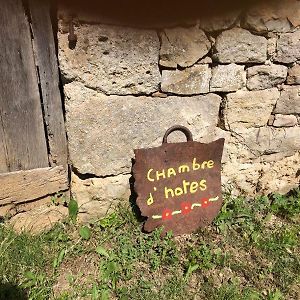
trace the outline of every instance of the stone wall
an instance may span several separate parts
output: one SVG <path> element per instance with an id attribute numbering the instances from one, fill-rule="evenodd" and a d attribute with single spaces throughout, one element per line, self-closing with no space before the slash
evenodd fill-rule
<path id="1" fill-rule="evenodd" d="M 223 158 L 223 177 L 224 189 L 249 195 L 277 192 L 284 193 L 299 185 L 300 113 L 300 45 L 300 2 L 295 0 L 260 3 L 243 11 L 239 10 L 224 14 L 200 19 L 178 27 L 146 29 L 105 24 L 100 20 L 93 20 L 77 11 L 74 21 L 78 41 L 74 49 L 69 49 L 68 36 L 68 11 L 61 9 L 58 34 L 60 67 L 64 83 L 66 118 L 72 174 L 72 192 L 79 202 L 81 220 L 85 221 L 104 214 L 121 198 L 128 199 L 130 194 L 129 183 L 134 148 L 139 148 L 159 146 L 166 128 L 178 123 L 190 128 L 196 141 L 211 141 L 223 136 L 226 140 L 225 151 Z M 181 138 L 173 136 L 174 141 Z"/>

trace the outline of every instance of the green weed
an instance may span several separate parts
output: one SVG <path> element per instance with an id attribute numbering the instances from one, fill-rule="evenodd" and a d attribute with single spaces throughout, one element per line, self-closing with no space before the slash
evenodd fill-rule
<path id="1" fill-rule="evenodd" d="M 69 202 L 69 220 L 57 226 L 47 233 L 32 237 L 26 234 L 17 235 L 4 224 L 0 224 L 0 299 L 21 299 L 25 297 L 32 299 L 125 299 L 197 299 L 220 300 L 230 299 L 247 300 L 264 299 L 268 300 L 295 299 L 299 296 L 300 275 L 299 220 L 299 189 L 286 196 L 274 195 L 255 199 L 235 198 L 225 195 L 225 201 L 219 216 L 215 219 L 214 224 L 191 235 L 174 239 L 171 232 L 162 238 L 160 229 L 148 234 L 142 232 L 142 225 L 136 218 L 132 211 L 124 207 L 92 224 L 83 226 L 77 225 L 78 204 L 74 199 Z M 65 282 L 63 287 L 57 288 L 61 282 Z"/>

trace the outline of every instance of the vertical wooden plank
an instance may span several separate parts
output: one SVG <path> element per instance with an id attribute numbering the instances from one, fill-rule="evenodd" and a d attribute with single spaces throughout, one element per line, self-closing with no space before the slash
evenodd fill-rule
<path id="1" fill-rule="evenodd" d="M 38 0 L 29 0 L 29 6 L 31 17 L 33 36 L 35 54 L 39 72 L 44 112 L 44 116 L 47 130 L 50 153 L 49 159 L 52 166 L 57 165 L 67 165 L 67 145 L 65 128 L 62 105 L 62 101 L 59 86 L 59 76 L 56 52 L 52 26 L 50 15 L 50 9 L 49 0 L 42 1 Z"/>
<path id="2" fill-rule="evenodd" d="M 1 112 L 0 114 L 0 173 L 5 173 L 9 171 L 8 169 L 7 158 L 8 160 L 8 155 L 6 147 L 4 132 L 2 122 Z"/>
<path id="3" fill-rule="evenodd" d="M 22 4 L 20 0 L 9 1 L 5 0 L 0 0 L 0 72 L 1 76 L 0 85 L 0 116 L 2 131 L 2 141 L 6 154 L 6 167 L 9 171 L 24 170 L 41 167 L 46 167 L 49 165 L 40 98 L 38 87 L 38 83 L 33 54 L 32 44 L 29 26 Z M 3 164 L 3 158 L 0 163 Z M 3 165 L 1 169 L 5 169 Z"/>

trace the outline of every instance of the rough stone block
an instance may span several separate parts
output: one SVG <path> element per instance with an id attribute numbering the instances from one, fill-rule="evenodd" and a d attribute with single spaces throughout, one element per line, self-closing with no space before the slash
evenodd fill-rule
<path id="1" fill-rule="evenodd" d="M 231 161 L 224 164 L 222 170 L 222 185 L 230 187 L 231 193 L 237 196 L 243 195 L 247 195 L 247 196 L 256 194 L 256 187 L 260 177 L 261 169 L 261 164 L 259 163 L 254 164 L 253 162 L 244 163 L 240 163 L 236 161 Z"/>
<path id="2" fill-rule="evenodd" d="M 62 74 L 66 81 L 76 80 L 83 83 L 86 86 L 108 94 L 116 94 L 120 95 L 133 94 L 149 94 L 158 90 L 160 79 L 160 74 L 157 61 L 158 61 L 160 44 L 157 34 L 154 30 L 142 30 L 123 27 L 103 25 L 81 25 L 75 28 L 78 39 L 75 49 L 70 49 L 68 42 L 68 34 L 63 34 L 59 33 L 58 37 L 59 45 L 59 55 L 60 67 Z"/>
<path id="3" fill-rule="evenodd" d="M 214 15 L 209 15 L 200 19 L 200 26 L 204 31 L 211 32 L 223 30 L 227 29 L 233 25 L 236 21 L 240 13 L 241 12 L 237 10 L 235 11 L 232 10 L 228 12 L 222 12 L 222 14 Z"/>
<path id="4" fill-rule="evenodd" d="M 73 197 L 77 200 L 79 209 L 78 219 L 80 223 L 86 223 L 103 217 L 112 210 L 115 209 L 119 202 L 126 199 L 128 203 L 130 192 L 129 179 L 131 175 L 122 175 L 103 178 L 94 178 L 80 179 L 76 174 L 72 173 L 71 180 Z"/>
<path id="5" fill-rule="evenodd" d="M 282 34 L 279 38 L 277 42 L 277 54 L 274 59 L 276 62 L 285 63 L 287 63 L 286 64 L 295 62 L 300 59 L 300 29 L 296 31 L 295 32 Z"/>
<path id="6" fill-rule="evenodd" d="M 177 68 L 177 64 L 181 67 L 189 67 L 193 65 L 208 53 L 211 47 L 211 44 L 204 32 L 196 26 L 191 28 L 186 28 L 178 27 L 170 29 L 166 29 L 160 33 L 161 42 L 160 57 L 159 64 L 164 67 Z"/>
<path id="7" fill-rule="evenodd" d="M 70 157 L 70 161 L 79 173 L 83 174 L 87 173 L 99 176 L 126 174 L 131 172 L 133 153 L 133 149 L 138 148 L 153 147 L 161 145 L 163 135 L 167 129 L 175 124 L 179 124 L 190 127 L 196 141 L 211 132 L 217 125 L 221 98 L 214 94 L 208 94 L 204 96 L 159 98 L 126 96 L 106 96 L 90 89 L 85 88 L 81 83 L 71 83 L 64 86 L 66 98 L 66 115 Z M 180 141 L 184 140 L 183 136 L 179 134 Z"/>
<path id="8" fill-rule="evenodd" d="M 274 127 L 292 127 L 297 125 L 298 124 L 297 119 L 297 117 L 293 115 L 286 115 L 276 114 L 275 117 L 273 124 Z"/>
<path id="9" fill-rule="evenodd" d="M 259 181 L 260 193 L 266 194 L 270 192 L 270 191 L 285 194 L 294 188 L 299 187 L 299 176 L 298 174 L 300 162 L 300 156 L 298 151 L 295 154 L 273 162 L 266 164 L 262 165 L 262 175 Z"/>
<path id="10" fill-rule="evenodd" d="M 300 86 L 284 86 L 282 91 L 281 92 L 280 97 L 276 105 L 274 112 L 280 114 L 299 114 L 300 112 Z"/>
<path id="11" fill-rule="evenodd" d="M 208 65 L 195 65 L 190 68 L 187 68 L 183 70 L 174 70 L 176 71 L 168 70 L 162 70 L 162 78 L 161 89 L 163 92 L 167 92 L 176 94 L 181 95 L 188 95 L 205 93 L 209 93 L 209 84 L 211 77 L 211 70 Z"/>
<path id="12" fill-rule="evenodd" d="M 268 125 L 267 124 L 270 116 L 276 103 L 279 98 L 279 91 L 275 88 L 270 89 L 259 91 L 238 91 L 235 93 L 231 93 L 227 95 L 226 99 L 225 118 L 226 126 L 230 129 L 256 127 Z"/>
<path id="13" fill-rule="evenodd" d="M 240 163 L 236 160 L 224 164 L 222 181 L 225 186 L 230 186 L 232 189 L 232 193 L 239 196 L 239 195 L 243 194 L 247 196 L 260 194 L 265 195 L 272 192 L 284 194 L 290 191 L 290 190 L 299 186 L 299 178 L 297 174 L 300 162 L 300 156 L 298 152 L 287 157 L 280 157 L 280 159 L 275 159 L 269 162 L 258 162 Z"/>
<path id="14" fill-rule="evenodd" d="M 246 78 L 246 74 L 244 70 L 244 66 L 242 66 L 234 64 L 231 64 L 227 65 L 219 65 L 213 68 L 212 71 L 212 78 L 210 84 L 210 91 L 213 92 L 231 92 L 236 91 L 244 87 L 245 86 Z"/>
<path id="15" fill-rule="evenodd" d="M 251 30 L 261 33 L 273 32 L 276 33 L 287 32 L 291 30 L 293 26 L 299 26 L 300 5 L 298 1 L 294 0 L 278 0 L 276 1 L 262 1 L 257 4 L 249 9 L 246 13 L 243 26 Z"/>
<path id="16" fill-rule="evenodd" d="M 281 84 L 286 80 L 287 74 L 287 67 L 281 65 L 277 65 L 271 64 L 273 65 L 268 65 L 254 66 L 247 69 L 247 88 L 251 90 L 260 90 L 275 87 L 279 84 Z"/>
<path id="17" fill-rule="evenodd" d="M 267 39 L 264 37 L 251 34 L 249 31 L 239 28 L 235 28 L 222 32 L 216 39 L 214 59 L 219 62 L 224 63 L 262 63 L 266 61 L 267 57 Z"/>
<path id="18" fill-rule="evenodd" d="M 285 193 L 299 185 L 299 177 L 296 177 L 299 166 L 300 127 L 278 128 L 270 127 L 269 126 L 256 128 L 239 128 L 232 132 L 231 138 L 226 137 L 226 146 L 229 158 L 223 163 L 222 178 L 222 182 L 225 186 L 229 186 L 233 193 L 237 195 L 244 194 L 250 195 L 265 194 L 272 192 L 276 192 Z"/>
<path id="19" fill-rule="evenodd" d="M 300 66 L 298 63 L 288 70 L 287 84 L 294 85 L 300 85 Z"/>

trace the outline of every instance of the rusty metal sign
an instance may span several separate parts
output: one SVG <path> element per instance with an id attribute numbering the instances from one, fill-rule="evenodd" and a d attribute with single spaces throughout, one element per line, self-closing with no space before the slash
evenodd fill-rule
<path id="1" fill-rule="evenodd" d="M 224 144 L 223 138 L 207 144 L 198 142 L 194 142 L 191 132 L 185 127 L 177 125 L 168 129 L 164 136 L 162 146 L 156 148 L 142 149 L 138 149 L 134 150 L 135 156 L 135 163 L 133 167 L 133 173 L 135 180 L 135 190 L 137 194 L 137 204 L 141 211 L 142 215 L 147 217 L 144 227 L 145 231 L 150 232 L 156 228 L 163 226 L 163 233 L 172 230 L 174 235 L 178 235 L 192 232 L 199 228 L 210 224 L 217 215 L 222 205 L 221 184 L 221 161 Z M 188 142 L 178 143 L 167 143 L 167 136 L 174 131 L 180 131 L 184 133 Z"/>

